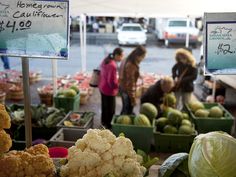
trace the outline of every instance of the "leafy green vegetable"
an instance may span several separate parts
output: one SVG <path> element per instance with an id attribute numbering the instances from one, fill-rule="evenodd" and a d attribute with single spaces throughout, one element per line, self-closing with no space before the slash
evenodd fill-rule
<path id="1" fill-rule="evenodd" d="M 104 176 L 105 177 L 116 177 L 113 173 L 109 173 Z"/>
<path id="2" fill-rule="evenodd" d="M 138 149 L 137 152 L 138 155 L 142 156 L 143 160 L 142 166 L 143 166 L 148 169 L 153 165 L 159 160 L 157 157 L 152 158 L 148 155 L 147 154 L 147 153 L 142 150 Z"/>
<path id="3" fill-rule="evenodd" d="M 196 137 L 189 154 L 189 160 L 188 164 L 191 177 L 236 177 L 235 169 L 236 159 L 236 140 L 232 137 L 226 133 L 222 132 L 211 132 L 206 134 L 202 134 Z"/>
<path id="4" fill-rule="evenodd" d="M 31 114 L 32 122 L 33 126 L 38 127 L 55 127 L 58 122 L 64 118 L 66 114 L 65 114 L 64 110 L 55 108 L 47 108 L 44 104 L 41 104 L 37 105 L 32 105 L 31 108 Z M 25 106 L 21 105 L 14 104 L 9 107 L 10 111 L 11 111 L 12 123 L 19 126 L 24 124 L 24 107 Z"/>
<path id="5" fill-rule="evenodd" d="M 172 155 L 164 161 L 159 170 L 159 176 L 162 177 L 191 177 L 189 176 L 188 167 L 188 154 L 186 153 L 177 153 Z"/>

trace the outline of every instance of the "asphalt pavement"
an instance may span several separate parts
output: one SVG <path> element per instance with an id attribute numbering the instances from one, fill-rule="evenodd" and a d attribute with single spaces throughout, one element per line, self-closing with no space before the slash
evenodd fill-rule
<path id="1" fill-rule="evenodd" d="M 156 73 L 158 74 L 169 75 L 171 74 L 171 69 L 175 62 L 174 57 L 175 52 L 179 47 L 183 47 L 183 45 L 174 45 L 169 48 L 164 47 L 160 42 L 153 43 L 154 39 L 152 39 L 152 42 L 146 44 L 147 54 L 145 60 L 141 63 L 140 68 L 141 72 Z M 98 45 L 96 41 L 99 35 L 101 39 L 101 34 L 97 33 L 98 34 L 93 34 L 90 38 L 94 37 L 94 44 L 91 44 L 91 38 L 90 40 L 90 44 L 87 45 L 87 63 L 86 67 L 88 72 L 91 72 L 94 68 L 98 67 L 102 60 L 108 53 L 112 52 L 113 49 L 119 45 L 114 42 L 116 40 L 116 34 L 102 34 L 103 39 L 103 43 Z M 81 66 L 80 43 L 79 38 L 75 36 L 71 42 L 70 51 L 70 55 L 68 60 L 57 60 L 58 70 L 58 75 L 72 75 L 77 72 L 81 72 Z M 49 59 L 30 59 L 30 70 L 35 71 L 41 71 L 44 78 L 50 78 L 52 75 L 52 61 Z M 10 58 L 10 63 L 11 69 L 21 70 L 21 58 Z M 134 46 L 122 46 L 125 52 L 126 57 L 134 48 Z M 200 57 L 200 52 L 199 47 L 193 50 L 193 54 L 198 62 Z M 156 36 L 150 36 L 153 38 Z M 113 42 L 108 42 L 112 40 Z"/>

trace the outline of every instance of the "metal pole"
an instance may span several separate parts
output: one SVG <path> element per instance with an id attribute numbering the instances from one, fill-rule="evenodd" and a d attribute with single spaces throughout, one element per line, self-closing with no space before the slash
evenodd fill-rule
<path id="1" fill-rule="evenodd" d="M 84 41 L 84 72 L 86 72 L 87 68 L 86 51 L 87 49 L 86 45 L 87 47 L 86 42 L 86 29 L 87 31 L 86 24 L 87 26 L 86 19 L 86 15 L 84 15 L 84 30 L 83 35 L 84 33 L 84 39 L 83 37 Z"/>
<path id="2" fill-rule="evenodd" d="M 28 147 L 32 146 L 32 130 L 31 113 L 31 97 L 30 93 L 29 76 L 29 59 L 25 57 L 22 57 L 22 66 L 23 84 L 24 100 L 24 104 L 25 122 L 25 133 L 26 143 L 26 147 Z"/>
<path id="3" fill-rule="evenodd" d="M 81 57 L 81 61 L 82 73 L 84 70 L 84 53 L 83 55 L 84 51 L 83 53 L 84 49 L 84 44 L 83 40 L 84 42 L 83 36 L 84 38 L 83 31 L 83 14 L 81 14 L 80 17 L 80 45 Z"/>
<path id="4" fill-rule="evenodd" d="M 189 46 L 189 31 L 190 23 L 190 19 L 188 15 L 187 20 L 187 25 L 186 23 L 187 26 L 186 39 L 185 47 L 188 48 Z"/>
<path id="5" fill-rule="evenodd" d="M 215 102 L 216 88 L 216 78 L 213 74 L 212 77 L 213 81 L 213 85 L 212 92 L 213 102 Z"/>
<path id="6" fill-rule="evenodd" d="M 53 59 L 52 60 L 52 70 L 53 84 L 53 95 L 56 95 L 57 89 L 57 60 Z"/>

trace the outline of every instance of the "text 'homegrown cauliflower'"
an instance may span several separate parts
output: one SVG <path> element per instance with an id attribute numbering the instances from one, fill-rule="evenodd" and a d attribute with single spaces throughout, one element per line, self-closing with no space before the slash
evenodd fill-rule
<path id="1" fill-rule="evenodd" d="M 146 171 L 145 167 L 141 166 L 142 161 L 142 157 L 136 154 L 137 153 L 133 150 L 133 146 L 131 141 L 123 136 L 117 137 L 109 130 L 89 129 L 82 139 L 77 140 L 76 145 L 69 148 L 68 160 L 67 164 L 61 167 L 60 172 L 61 177 L 103 177 L 111 172 L 116 177 L 143 177 Z"/>

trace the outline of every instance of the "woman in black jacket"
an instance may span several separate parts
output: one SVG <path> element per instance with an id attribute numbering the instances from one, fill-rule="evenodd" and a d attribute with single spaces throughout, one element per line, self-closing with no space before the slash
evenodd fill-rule
<path id="1" fill-rule="evenodd" d="M 178 109 L 182 109 L 184 104 L 188 104 L 190 102 L 193 90 L 194 90 L 194 86 L 193 82 L 197 77 L 197 71 L 195 59 L 193 55 L 187 50 L 182 48 L 177 50 L 175 55 L 176 63 L 172 68 L 172 76 L 175 82 L 175 93 L 177 101 L 177 107 Z"/>

